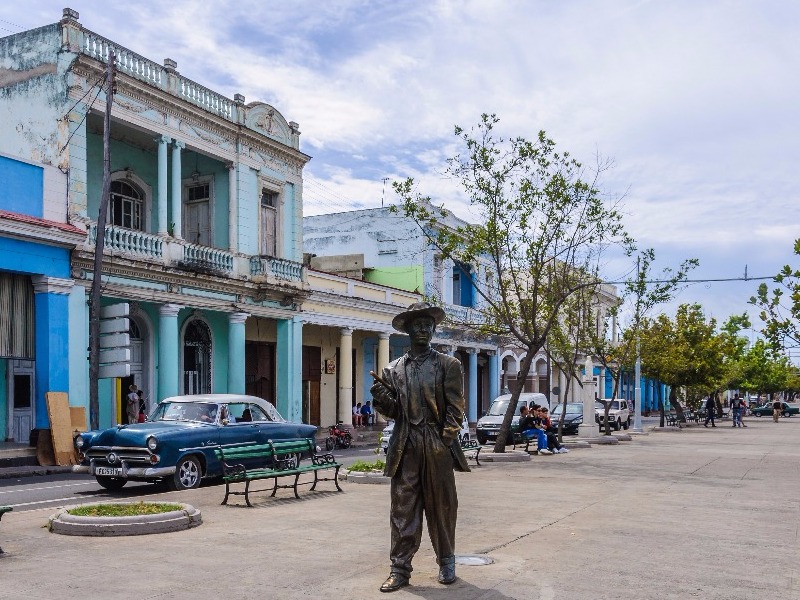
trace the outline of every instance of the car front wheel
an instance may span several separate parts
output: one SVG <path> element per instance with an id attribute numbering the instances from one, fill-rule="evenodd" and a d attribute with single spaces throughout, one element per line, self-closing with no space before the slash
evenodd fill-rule
<path id="1" fill-rule="evenodd" d="M 791 413 L 787 411 L 784 411 L 782 414 L 783 417 L 787 417 L 791 416 Z"/>
<path id="2" fill-rule="evenodd" d="M 760 418 L 763 415 L 759 412 L 754 414 L 756 415 L 755 416 Z"/>
<path id="3" fill-rule="evenodd" d="M 188 489 L 194 489 L 199 487 L 202 475 L 200 464 L 197 458 L 189 456 L 182 459 L 176 466 L 176 471 L 171 478 L 167 479 L 167 484 L 170 489 L 174 491 L 178 491 Z"/>
<path id="4" fill-rule="evenodd" d="M 128 480 L 123 478 L 109 477 L 96 477 L 98 484 L 105 489 L 110 491 L 114 491 L 119 490 L 125 486 Z"/>

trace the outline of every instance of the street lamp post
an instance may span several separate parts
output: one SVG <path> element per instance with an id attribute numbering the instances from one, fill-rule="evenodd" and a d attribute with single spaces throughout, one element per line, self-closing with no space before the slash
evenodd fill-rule
<path id="1" fill-rule="evenodd" d="M 635 405 L 633 431 L 635 433 L 643 433 L 642 421 L 641 398 L 641 360 L 639 348 L 639 341 L 637 336 L 636 351 L 635 374 L 635 390 L 634 399 Z"/>

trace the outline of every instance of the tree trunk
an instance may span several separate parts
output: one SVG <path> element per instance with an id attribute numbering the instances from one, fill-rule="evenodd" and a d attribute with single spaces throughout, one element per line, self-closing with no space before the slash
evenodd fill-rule
<path id="1" fill-rule="evenodd" d="M 504 453 L 507 439 L 511 430 L 511 423 L 515 415 L 519 398 L 530 370 L 530 368 L 536 353 L 539 349 L 527 348 L 526 353 L 517 376 L 517 380 L 512 391 L 512 396 L 502 422 L 494 447 L 493 452 L 498 453 Z"/>

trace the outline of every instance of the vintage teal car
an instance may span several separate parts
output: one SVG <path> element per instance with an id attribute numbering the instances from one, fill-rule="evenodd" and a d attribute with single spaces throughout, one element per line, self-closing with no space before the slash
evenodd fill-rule
<path id="1" fill-rule="evenodd" d="M 74 439 L 81 464 L 73 466 L 73 472 L 91 474 L 102 487 L 111 490 L 121 489 L 128 481 L 164 482 L 173 490 L 197 488 L 204 477 L 211 478 L 222 475 L 222 467 L 214 452 L 214 448 L 295 439 L 314 439 L 318 427 L 310 425 L 287 422 L 269 402 L 257 397 L 228 394 L 209 394 L 171 397 L 160 402 L 145 422 L 118 426 L 103 430 L 83 433 Z"/>
<path id="2" fill-rule="evenodd" d="M 773 416 L 773 410 L 772 403 L 770 402 L 762 406 L 751 409 L 751 414 L 758 417 L 765 416 Z M 785 402 L 782 402 L 781 416 L 786 417 L 790 417 L 799 413 L 800 413 L 800 407 L 792 406 Z"/>

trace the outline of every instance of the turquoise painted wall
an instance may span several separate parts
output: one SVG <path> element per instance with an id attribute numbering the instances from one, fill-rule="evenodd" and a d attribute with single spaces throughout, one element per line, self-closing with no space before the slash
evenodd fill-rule
<path id="1" fill-rule="evenodd" d="M 238 241 L 239 251 L 245 254 L 255 255 L 259 254 L 259 246 L 258 231 L 259 217 L 258 172 L 248 167 L 240 167 L 238 186 L 238 202 L 239 218 Z"/>
<path id="2" fill-rule="evenodd" d="M 213 246 L 220 248 L 227 248 L 229 244 L 228 224 L 229 220 L 229 173 L 226 165 L 215 159 L 190 151 L 183 151 L 181 161 L 181 180 L 190 179 L 195 169 L 203 176 L 213 175 Z M 111 146 L 111 171 L 114 172 L 128 168 L 146 183 L 151 188 L 150 205 L 150 217 L 146 229 L 150 233 L 158 232 L 158 212 L 155 202 L 158 186 L 158 157 L 156 149 L 147 150 L 112 139 Z M 87 133 L 87 176 L 88 216 L 96 220 L 99 209 L 99 200 L 102 189 L 102 138 L 99 134 Z M 169 195 L 172 188 L 172 145 L 168 151 L 167 186 Z M 170 203 L 168 205 L 168 222 L 175 222 Z"/>
<path id="3" fill-rule="evenodd" d="M 87 354 L 88 340 L 88 316 L 87 293 L 82 286 L 74 286 L 68 301 L 68 316 L 70 327 L 70 342 L 68 346 L 69 378 L 69 401 L 72 406 L 85 407 L 88 419 L 89 411 L 88 366 Z"/>

